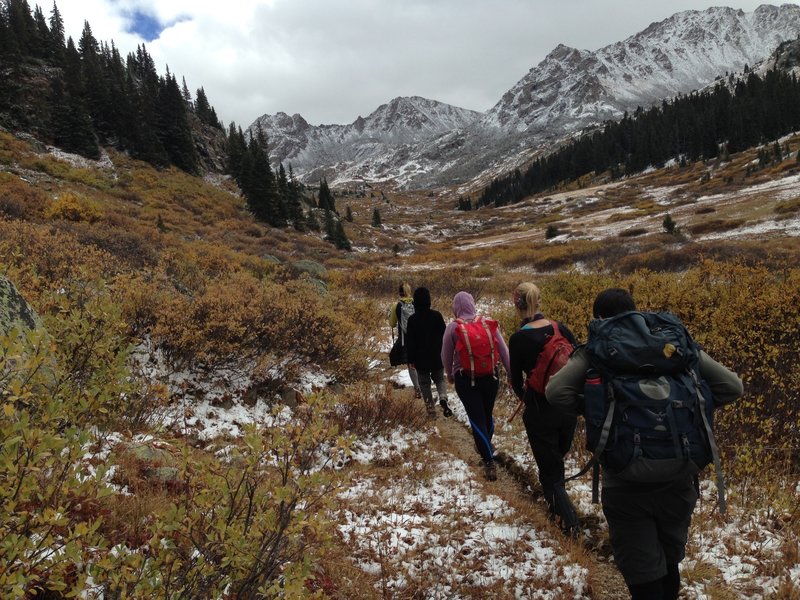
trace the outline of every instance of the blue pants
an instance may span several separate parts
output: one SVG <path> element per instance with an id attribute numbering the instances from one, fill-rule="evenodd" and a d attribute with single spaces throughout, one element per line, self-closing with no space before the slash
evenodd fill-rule
<path id="1" fill-rule="evenodd" d="M 493 450 L 491 442 L 494 431 L 493 409 L 499 388 L 499 379 L 492 375 L 478 377 L 474 379 L 473 387 L 471 375 L 457 372 L 454 379 L 456 392 L 464 407 L 468 417 L 477 449 L 484 462 L 493 460 Z"/>

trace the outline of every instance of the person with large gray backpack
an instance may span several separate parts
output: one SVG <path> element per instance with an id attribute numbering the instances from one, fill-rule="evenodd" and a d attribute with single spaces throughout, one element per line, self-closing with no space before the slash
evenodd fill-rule
<path id="1" fill-rule="evenodd" d="M 393 367 L 403 364 L 407 365 L 409 377 L 413 387 L 415 398 L 422 398 L 417 371 L 413 365 L 409 363 L 406 345 L 408 319 L 415 311 L 412 296 L 411 285 L 405 282 L 399 285 L 399 300 L 389 312 L 389 321 L 390 327 L 394 332 L 394 327 L 398 327 L 398 337 L 390 353 L 390 362 Z"/>
<path id="2" fill-rule="evenodd" d="M 724 513 L 725 503 L 719 455 L 713 432 L 714 409 L 737 399 L 744 393 L 741 378 L 702 351 L 676 316 L 667 312 L 639 312 L 631 295 L 625 289 L 613 288 L 601 292 L 595 299 L 587 344 L 578 348 L 563 368 L 552 376 L 545 390 L 547 399 L 556 409 L 585 416 L 587 447 L 593 454 L 588 467 L 595 467 L 594 502 L 599 478 L 598 464 L 602 473 L 602 508 L 607 521 L 613 556 L 634 600 L 676 600 L 680 589 L 679 563 L 684 557 L 691 516 L 699 494 L 698 473 L 712 461 L 716 467 L 720 509 Z"/>

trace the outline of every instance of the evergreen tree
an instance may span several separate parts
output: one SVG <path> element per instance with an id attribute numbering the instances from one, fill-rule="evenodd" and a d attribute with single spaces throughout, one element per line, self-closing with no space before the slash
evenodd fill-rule
<path id="1" fill-rule="evenodd" d="M 135 108 L 129 88 L 128 73 L 124 62 L 117 48 L 112 42 L 111 46 L 104 45 L 101 56 L 109 101 L 109 105 L 106 109 L 106 118 L 110 129 L 108 141 L 124 151 L 134 146 L 135 133 L 138 125 L 135 120 Z"/>
<path id="2" fill-rule="evenodd" d="M 242 176 L 240 185 L 249 207 L 251 211 L 257 219 L 275 226 L 280 225 L 280 217 L 277 207 L 277 192 L 275 178 L 269 163 L 267 140 L 263 130 L 259 127 L 255 135 L 250 138 L 248 149 L 243 161 Z"/>
<path id="3" fill-rule="evenodd" d="M 59 64 L 63 61 L 64 51 L 66 45 L 65 38 L 65 32 L 63 19 L 54 1 L 49 21 L 50 39 L 50 51 L 56 63 Z"/>
<path id="4" fill-rule="evenodd" d="M 334 242 L 336 234 L 336 230 L 335 225 L 333 214 L 331 210 L 325 207 L 324 212 L 324 230 L 325 234 L 324 239 L 329 241 Z"/>
<path id="5" fill-rule="evenodd" d="M 34 11 L 33 18 L 35 25 L 35 29 L 32 33 L 32 48 L 33 56 L 44 59 L 49 58 L 51 53 L 50 32 L 43 12 L 39 5 L 36 5 Z"/>
<path id="6" fill-rule="evenodd" d="M 68 152 L 73 152 L 94 159 L 99 158 L 100 154 L 91 119 L 80 99 L 65 92 L 60 80 L 56 79 L 53 83 L 53 88 L 50 129 L 52 133 L 54 145 Z"/>
<path id="7" fill-rule="evenodd" d="M 382 226 L 382 222 L 379 210 L 376 206 L 373 210 L 372 219 L 372 226 L 378 228 Z"/>
<path id="8" fill-rule="evenodd" d="M 318 197 L 318 204 L 319 208 L 336 212 L 335 202 L 332 194 L 329 188 L 326 178 L 321 179 Z"/>
<path id="9" fill-rule="evenodd" d="M 243 161 L 248 149 L 241 127 L 237 128 L 234 122 L 231 122 L 228 130 L 227 147 L 227 171 L 234 179 L 241 188 L 242 186 Z"/>
<path id="10" fill-rule="evenodd" d="M 158 134 L 159 124 L 159 108 L 158 104 L 159 84 L 159 79 L 155 69 L 155 65 L 144 45 L 139 45 L 135 54 L 129 54 L 127 61 L 127 67 L 126 88 L 133 101 L 137 125 L 133 135 L 131 154 L 136 157 L 158 167 L 166 167 L 169 163 L 169 157 Z"/>
<path id="11" fill-rule="evenodd" d="M 84 103 L 83 96 L 83 83 L 81 75 L 81 58 L 71 38 L 69 38 L 65 52 L 65 64 L 63 80 L 64 84 L 58 79 L 54 80 L 51 101 L 51 118 L 50 127 L 55 145 L 69 152 L 74 152 L 93 159 L 98 158 L 100 154 L 98 145 L 90 115 Z"/>
<path id="12" fill-rule="evenodd" d="M 313 209 L 309 210 L 306 216 L 306 224 L 307 228 L 312 231 L 319 232 L 321 228 L 320 224 L 315 214 Z"/>
<path id="13" fill-rule="evenodd" d="M 351 207 L 352 206 L 348 205 L 346 207 L 346 220 L 351 223 L 353 222 L 353 216 L 352 212 Z"/>
<path id="14" fill-rule="evenodd" d="M 177 167 L 187 172 L 196 174 L 198 170 L 197 158 L 188 117 L 187 106 L 175 77 L 167 70 L 166 76 L 161 78 L 159 83 L 158 106 L 158 125 L 157 134 L 167 154 L 168 160 Z"/>
<path id="15" fill-rule="evenodd" d="M 324 209 L 325 227 L 325 234 L 324 239 L 332 243 L 337 249 L 350 251 L 352 249 L 350 241 L 347 237 L 342 224 L 340 220 L 334 216 L 334 212 L 329 209 Z"/>
<path id="16" fill-rule="evenodd" d="M 8 36 L 11 48 L 11 53 L 20 58 L 36 54 L 38 37 L 35 23 L 27 0 L 6 0 L 6 19 Z"/>
<path id="17" fill-rule="evenodd" d="M 677 225 L 673 219 L 672 219 L 671 215 L 667 214 L 663 220 L 662 225 L 663 229 L 667 234 L 674 235 L 677 233 Z"/>
<path id="18" fill-rule="evenodd" d="M 347 237 L 340 219 L 337 219 L 335 223 L 334 237 L 333 241 L 336 247 L 341 250 L 351 251 L 352 249 L 351 243 Z"/>
<path id="19" fill-rule="evenodd" d="M 287 175 L 282 163 L 279 163 L 277 182 L 277 206 L 276 225 L 282 227 L 286 226 L 289 218 L 288 209 L 288 205 L 290 197 L 289 186 Z"/>
<path id="20" fill-rule="evenodd" d="M 290 164 L 288 176 L 288 190 L 287 209 L 289 218 L 292 222 L 295 229 L 299 231 L 305 230 L 307 224 L 304 220 L 303 209 L 301 203 L 301 192 L 299 182 L 295 179 L 292 167 Z"/>
<path id="21" fill-rule="evenodd" d="M 199 120 L 203 123 L 216 128 L 223 129 L 217 117 L 216 113 L 209 103 L 203 87 L 201 87 L 196 91 L 195 112 Z"/>

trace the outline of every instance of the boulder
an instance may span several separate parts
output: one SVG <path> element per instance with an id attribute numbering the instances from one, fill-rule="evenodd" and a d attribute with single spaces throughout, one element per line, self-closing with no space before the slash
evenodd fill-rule
<path id="1" fill-rule="evenodd" d="M 325 266 L 318 262 L 306 259 L 302 259 L 291 263 L 290 267 L 297 277 L 305 272 L 313 278 L 323 280 L 327 278 L 327 270 Z"/>
<path id="2" fill-rule="evenodd" d="M 41 320 L 27 302 L 18 291 L 12 282 L 0 274 L 0 335 L 6 335 L 12 328 L 35 329 L 41 327 Z"/>

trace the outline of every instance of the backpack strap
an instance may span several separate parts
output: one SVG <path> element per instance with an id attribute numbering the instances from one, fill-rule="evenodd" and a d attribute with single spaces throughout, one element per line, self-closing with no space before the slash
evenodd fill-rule
<path id="1" fill-rule="evenodd" d="M 475 319 L 479 319 L 485 330 L 486 331 L 489 342 L 492 361 L 494 361 L 495 353 L 496 353 L 495 346 L 495 341 L 492 333 L 487 323 L 482 317 L 479 316 Z"/>
<path id="2" fill-rule="evenodd" d="M 718 494 L 718 502 L 721 515 L 725 514 L 727 506 L 725 491 L 724 475 L 722 471 L 719 450 L 711 427 L 706 412 L 705 408 L 707 401 L 701 392 L 699 378 L 694 369 L 690 369 L 690 374 L 693 380 L 695 387 L 701 415 L 711 450 L 716 474 L 716 483 Z"/>
<path id="3" fill-rule="evenodd" d="M 398 337 L 400 340 L 401 347 L 405 345 L 405 342 L 402 329 L 401 310 L 401 305 L 402 301 L 399 301 L 396 305 L 395 310 L 397 319 L 398 333 Z"/>
<path id="4" fill-rule="evenodd" d="M 460 319 L 455 319 L 459 326 L 459 330 L 463 337 L 465 345 L 467 349 L 470 361 L 471 384 L 474 388 L 475 383 L 474 374 L 474 359 L 472 350 L 465 322 L 464 320 L 459 318 Z M 480 317 L 476 317 L 476 321 L 477 319 Z"/>
<path id="5" fill-rule="evenodd" d="M 578 478 L 582 476 L 591 469 L 593 470 L 592 483 L 592 503 L 596 505 L 599 501 L 599 473 L 600 457 L 606 446 L 610 433 L 611 426 L 616 405 L 616 399 L 613 393 L 612 386 L 608 385 L 609 407 L 602 428 L 600 438 L 591 458 L 583 468 L 578 473 L 563 480 L 564 483 Z"/>

